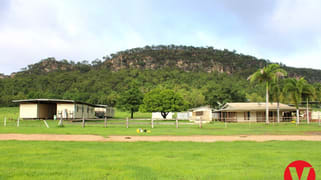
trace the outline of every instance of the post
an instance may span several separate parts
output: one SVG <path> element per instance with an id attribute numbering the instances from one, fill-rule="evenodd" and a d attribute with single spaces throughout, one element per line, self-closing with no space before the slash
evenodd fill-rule
<path id="1" fill-rule="evenodd" d="M 318 115 L 319 123 L 319 127 L 321 125 L 320 122 L 320 111 L 318 111 Z"/>
<path id="2" fill-rule="evenodd" d="M 6 127 L 6 117 L 4 117 L 4 127 Z"/>
<path id="3" fill-rule="evenodd" d="M 126 117 L 126 128 L 128 128 L 129 122 L 128 117 Z"/>
<path id="4" fill-rule="evenodd" d="M 308 97 L 307 99 L 307 113 L 306 111 L 307 117 L 307 124 L 310 124 L 309 109 L 309 108 L 308 104 L 309 106 L 308 101 Z"/>
<path id="5" fill-rule="evenodd" d="M 104 123 L 104 127 L 107 128 L 107 116 L 105 116 Z"/>
<path id="6" fill-rule="evenodd" d="M 47 128 L 49 128 L 49 126 L 46 121 L 47 120 L 43 120 L 43 121 Z"/>
<path id="7" fill-rule="evenodd" d="M 202 128 L 202 116 L 200 119 L 199 128 Z"/>
<path id="8" fill-rule="evenodd" d="M 85 119 L 83 115 L 82 124 L 82 128 L 86 127 L 85 126 Z"/>
<path id="9" fill-rule="evenodd" d="M 17 127 L 21 126 L 20 125 L 20 118 L 18 118 L 17 121 Z"/>
<path id="10" fill-rule="evenodd" d="M 176 117 L 176 128 L 178 128 L 178 119 Z"/>
<path id="11" fill-rule="evenodd" d="M 151 127 L 154 128 L 154 119 L 152 117 L 151 122 Z"/>
<path id="12" fill-rule="evenodd" d="M 63 126 L 62 114 L 60 117 L 60 120 L 58 124 L 59 127 Z"/>

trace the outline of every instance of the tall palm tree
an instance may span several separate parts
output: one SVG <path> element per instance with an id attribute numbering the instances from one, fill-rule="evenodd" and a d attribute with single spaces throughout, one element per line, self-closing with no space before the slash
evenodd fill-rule
<path id="1" fill-rule="evenodd" d="M 276 81 L 271 83 L 270 86 L 271 100 L 276 102 L 277 104 L 277 122 L 280 123 L 280 103 L 282 99 L 283 95 L 282 91 L 283 87 L 282 81 L 281 83 L 279 80 L 279 78 L 277 78 Z"/>
<path id="2" fill-rule="evenodd" d="M 288 79 L 286 83 L 284 88 L 284 92 L 289 94 L 296 107 L 296 114 L 297 118 L 296 123 L 298 124 L 300 123 L 299 112 L 299 105 L 302 101 L 302 97 L 309 97 L 311 93 L 312 94 L 313 94 L 313 90 L 312 89 L 304 78 L 303 77 L 298 79 L 292 78 Z"/>
<path id="3" fill-rule="evenodd" d="M 287 75 L 286 71 L 281 68 L 280 67 L 278 64 L 271 64 L 259 70 L 258 70 L 254 73 L 248 77 L 248 80 L 252 81 L 250 82 L 252 83 L 256 81 L 260 83 L 265 83 L 266 87 L 266 122 L 268 125 L 269 121 L 269 109 L 268 105 L 269 101 L 269 84 L 276 81 L 277 77 L 282 77 Z"/>

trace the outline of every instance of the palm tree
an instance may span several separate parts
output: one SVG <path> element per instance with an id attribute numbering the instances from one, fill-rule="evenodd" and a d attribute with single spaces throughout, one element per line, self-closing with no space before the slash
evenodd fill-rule
<path id="1" fill-rule="evenodd" d="M 296 122 L 298 125 L 300 120 L 299 117 L 299 105 L 302 101 L 302 97 L 306 97 L 306 98 L 310 97 L 311 94 L 313 94 L 313 90 L 304 78 L 303 77 L 298 79 L 292 78 L 288 79 L 286 83 L 284 88 L 284 92 L 289 94 L 296 107 L 296 114 L 297 118 Z"/>
<path id="2" fill-rule="evenodd" d="M 280 123 L 280 101 L 281 101 L 283 96 L 282 89 L 283 88 L 282 83 L 281 84 L 278 77 L 274 83 L 273 81 L 270 85 L 271 99 L 271 100 L 275 101 L 277 104 L 277 122 Z"/>
<path id="3" fill-rule="evenodd" d="M 254 73 L 248 77 L 248 80 L 252 81 L 250 82 L 252 83 L 256 81 L 260 83 L 265 83 L 266 87 L 266 122 L 268 125 L 269 121 L 269 109 L 268 105 L 269 101 L 269 84 L 276 81 L 277 78 L 280 77 L 286 76 L 286 71 L 281 68 L 280 67 L 278 64 L 271 64 L 259 70 L 258 70 Z"/>

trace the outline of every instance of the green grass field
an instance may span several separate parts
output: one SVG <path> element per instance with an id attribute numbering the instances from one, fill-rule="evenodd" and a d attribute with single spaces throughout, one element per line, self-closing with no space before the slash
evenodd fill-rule
<path id="1" fill-rule="evenodd" d="M 306 142 L 302 141 L 294 142 L 280 142 L 276 141 L 260 143 L 256 142 L 226 142 L 204 143 L 180 142 L 146 142 L 124 143 L 80 142 L 50 142 L 0 141 L 0 179 L 117 179 L 205 179 L 243 180 L 283 179 L 283 174 L 286 167 L 290 162 L 300 159 L 307 161 L 312 164 L 316 171 L 317 177 L 321 174 L 321 158 L 320 154 L 321 144 L 318 142 Z"/>

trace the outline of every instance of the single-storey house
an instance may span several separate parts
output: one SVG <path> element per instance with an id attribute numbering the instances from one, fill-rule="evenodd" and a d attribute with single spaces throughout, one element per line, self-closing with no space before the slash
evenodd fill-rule
<path id="1" fill-rule="evenodd" d="M 264 102 L 258 102 L 253 103 L 243 102 L 241 103 L 227 103 L 223 108 L 214 111 L 215 116 L 218 120 L 222 121 L 233 122 L 250 122 L 248 121 L 257 122 L 265 122 L 266 116 L 266 103 Z M 279 105 L 280 115 L 280 121 L 291 121 L 292 119 L 292 115 L 296 112 L 296 108 L 295 107 L 280 103 Z M 277 103 L 269 103 L 269 120 L 272 121 L 277 121 Z M 300 110 L 305 110 L 304 108 L 300 108 Z"/>
<path id="2" fill-rule="evenodd" d="M 18 116 L 23 119 L 54 119 L 55 116 L 58 119 L 62 118 L 65 119 L 71 119 L 92 118 L 96 118 L 94 108 L 97 106 L 90 104 L 72 100 L 50 99 L 27 99 L 23 100 L 14 100 L 13 102 L 20 103 L 19 107 L 20 111 Z"/>
<path id="3" fill-rule="evenodd" d="M 212 113 L 213 109 L 209 106 L 202 106 L 200 107 L 189 109 L 189 120 L 192 121 L 196 122 L 196 123 L 200 121 L 205 122 L 209 122 L 213 120 L 213 116 Z"/>

